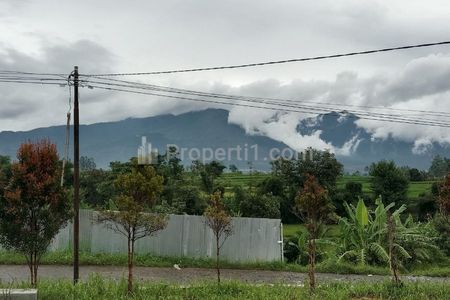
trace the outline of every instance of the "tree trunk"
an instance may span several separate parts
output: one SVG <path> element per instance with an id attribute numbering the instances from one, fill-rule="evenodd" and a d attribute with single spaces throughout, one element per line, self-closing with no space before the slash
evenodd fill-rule
<path id="1" fill-rule="evenodd" d="M 128 239 L 128 293 L 131 294 L 132 292 L 133 270 L 133 264 L 134 246 L 134 242 L 130 236 Z"/>
<path id="2" fill-rule="evenodd" d="M 34 286 L 37 286 L 37 275 L 38 263 L 36 258 L 34 258 L 34 265 L 33 269 L 34 275 Z"/>
<path id="3" fill-rule="evenodd" d="M 309 279 L 309 285 L 312 292 L 315 288 L 315 252 L 316 252 L 315 248 L 315 243 L 314 239 L 310 238 L 309 241 L 309 273 L 308 271 Z"/>
<path id="4" fill-rule="evenodd" d="M 389 253 L 389 262 L 390 268 L 393 278 L 394 283 L 396 284 L 400 284 L 400 278 L 398 270 L 398 264 L 396 256 L 394 252 L 394 246 L 395 230 L 396 230 L 395 226 L 395 222 L 391 214 L 389 214 L 388 217 L 388 231 Z"/>
<path id="5" fill-rule="evenodd" d="M 219 241 L 219 237 L 216 237 L 216 268 L 217 274 L 218 286 L 220 283 L 220 269 L 219 260 L 220 252 Z"/>
<path id="6" fill-rule="evenodd" d="M 309 274 L 309 279 L 310 293 L 314 292 L 315 286 L 315 270 L 316 252 L 315 233 L 316 231 L 315 224 L 311 224 L 311 226 L 309 234 L 308 245 L 309 265 L 308 276 Z"/>
<path id="7" fill-rule="evenodd" d="M 30 277 L 31 285 L 34 287 L 38 286 L 37 285 L 37 273 L 38 267 L 37 254 L 33 252 L 31 252 L 29 258 L 28 265 L 30 272 Z"/>
<path id="8" fill-rule="evenodd" d="M 34 283 L 34 279 L 33 262 L 33 254 L 30 254 L 30 259 L 29 257 L 28 265 L 30 272 L 30 282 L 33 287 L 35 286 Z"/>
<path id="9" fill-rule="evenodd" d="M 37 278 L 38 278 L 37 274 L 38 268 L 38 263 L 37 256 L 35 253 L 34 262 L 33 270 L 34 274 L 34 282 L 35 280 L 34 284 L 35 288 L 37 285 L 37 280 L 38 282 Z"/>

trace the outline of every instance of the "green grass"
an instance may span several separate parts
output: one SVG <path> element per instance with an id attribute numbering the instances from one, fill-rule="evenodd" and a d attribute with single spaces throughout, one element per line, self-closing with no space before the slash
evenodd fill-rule
<path id="1" fill-rule="evenodd" d="M 135 265 L 149 267 L 172 267 L 175 263 L 182 267 L 215 268 L 215 259 L 198 258 L 161 256 L 149 254 L 139 254 L 135 256 Z M 80 265 L 102 265 L 125 266 L 127 263 L 127 254 L 115 254 L 97 253 L 93 254 L 85 252 L 80 252 Z M 248 263 L 230 262 L 223 260 L 221 264 L 223 268 L 244 269 L 257 269 L 280 270 L 286 270 L 290 268 L 289 265 L 278 261 L 270 262 L 254 262 Z M 68 250 L 66 251 L 50 252 L 45 254 L 42 258 L 41 263 L 51 265 L 70 265 L 72 262 L 72 252 Z M 0 264 L 19 264 L 21 265 L 26 264 L 25 256 L 11 251 L 0 251 Z M 293 269 L 297 268 L 302 271 L 307 270 L 302 266 L 293 265 Z"/>
<path id="2" fill-rule="evenodd" d="M 362 185 L 363 192 L 368 194 L 371 193 L 370 186 L 370 177 L 366 176 L 358 176 L 346 175 L 341 177 L 337 180 L 337 184 L 336 184 L 338 189 L 344 189 L 346 183 L 349 182 L 361 183 Z"/>
<path id="3" fill-rule="evenodd" d="M 305 232 L 306 230 L 305 226 L 302 224 L 283 224 L 283 235 L 285 239 L 293 236 L 298 232 L 300 231 Z M 328 231 L 326 235 L 326 237 L 332 238 L 334 237 L 338 237 L 340 233 L 340 230 L 338 225 L 327 225 L 328 229 Z"/>
<path id="4" fill-rule="evenodd" d="M 271 175 L 267 173 L 246 174 L 242 174 L 226 173 L 219 178 L 218 183 L 222 184 L 226 189 L 227 192 L 231 192 L 233 187 L 240 186 L 244 188 L 248 188 L 250 186 L 255 186 L 269 176 Z M 339 189 L 343 189 L 346 183 L 350 181 L 357 182 L 361 183 L 363 187 L 363 192 L 367 194 L 371 194 L 370 183 L 370 176 L 360 176 L 346 175 L 339 178 L 337 182 L 337 186 Z M 422 182 L 410 182 L 407 196 L 410 198 L 417 198 L 420 194 L 425 193 L 431 193 L 431 187 L 434 181 L 424 181 Z"/>
<path id="5" fill-rule="evenodd" d="M 152 267 L 173 267 L 174 264 L 178 264 L 183 268 L 189 267 L 204 268 L 215 268 L 215 261 L 212 259 L 200 259 L 184 257 L 162 257 L 149 254 L 135 256 L 135 266 Z M 390 275 L 388 267 L 374 266 L 363 266 L 346 263 L 338 263 L 334 261 L 325 261 L 317 265 L 317 272 L 343 274 L 361 274 Z M 244 263 L 223 261 L 222 259 L 221 264 L 222 268 L 233 269 L 270 270 L 274 271 L 307 272 L 307 266 L 277 261 L 271 262 L 250 262 Z M 127 254 L 107 254 L 101 253 L 93 254 L 82 252 L 80 254 L 80 265 L 97 265 L 126 266 L 127 262 Z M 448 261 L 436 266 L 422 266 L 402 273 L 406 274 L 442 277 L 446 277 L 450 276 L 450 262 Z M 68 265 L 72 264 L 72 251 L 61 251 L 59 252 L 51 252 L 44 255 L 40 263 L 46 265 Z M 13 264 L 21 265 L 26 264 L 24 256 L 20 254 L 8 251 L 0 251 L 0 264 Z"/>
<path id="6" fill-rule="evenodd" d="M 232 192 L 233 188 L 238 186 L 247 189 L 251 186 L 256 186 L 266 178 L 270 175 L 269 174 L 263 173 L 246 174 L 224 173 L 218 180 L 218 184 L 223 185 L 228 193 Z"/>
<path id="7" fill-rule="evenodd" d="M 135 282 L 133 295 L 127 295 L 127 285 L 124 279 L 118 281 L 108 280 L 93 274 L 88 280 L 80 282 L 74 286 L 71 281 L 63 280 L 39 281 L 38 292 L 39 299 L 49 300 L 70 299 L 84 300 L 89 299 L 105 299 L 109 300 L 122 299 L 262 299 L 347 299 L 406 299 L 410 300 L 421 299 L 447 299 L 450 292 L 450 284 L 426 282 L 405 283 L 400 286 L 396 286 L 389 282 L 371 283 L 360 282 L 356 283 L 337 282 L 331 283 L 319 283 L 313 295 L 311 295 L 308 286 L 287 286 L 280 283 L 273 285 L 261 284 L 257 285 L 225 280 L 219 287 L 214 281 L 199 282 L 186 286 L 165 283 L 145 282 Z M 2 287 L 26 288 L 30 286 L 26 283 L 15 283 L 11 285 L 2 284 Z"/>

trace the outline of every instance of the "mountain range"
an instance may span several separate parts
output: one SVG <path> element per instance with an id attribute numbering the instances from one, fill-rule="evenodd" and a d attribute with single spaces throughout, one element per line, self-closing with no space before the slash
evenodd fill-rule
<path id="1" fill-rule="evenodd" d="M 177 145 L 182 152 L 183 163 L 189 164 L 202 153 L 209 156 L 215 151 L 217 158 L 225 158 L 224 165 L 234 164 L 241 169 L 253 168 L 264 171 L 270 170 L 271 149 L 285 149 L 289 148 L 286 144 L 262 135 L 249 135 L 242 127 L 228 122 L 228 111 L 221 109 L 208 109 L 177 115 L 170 114 L 143 118 L 131 118 L 119 121 L 80 125 L 80 155 L 94 158 L 98 167 L 107 167 L 111 161 L 126 161 L 131 157 L 136 156 L 143 136 L 147 137 L 148 142 L 161 153 L 165 152 L 166 145 L 171 144 Z M 426 169 L 430 166 L 432 157 L 437 154 L 449 157 L 450 145 L 444 146 L 437 143 L 432 145 L 426 153 L 416 154 L 412 152 L 413 144 L 391 138 L 383 139 L 373 139 L 369 133 L 355 124 L 358 117 L 344 111 L 318 115 L 317 117 L 299 120 L 297 132 L 303 135 L 310 135 L 320 130 L 320 139 L 340 149 L 352 143 L 347 154 L 337 154 L 337 159 L 344 164 L 346 171 L 362 170 L 372 162 L 384 159 L 393 159 L 397 164 Z M 0 154 L 14 157 L 19 145 L 28 140 L 35 141 L 46 137 L 57 144 L 59 153 L 64 153 L 65 126 L 53 126 L 27 131 L 0 131 Z"/>

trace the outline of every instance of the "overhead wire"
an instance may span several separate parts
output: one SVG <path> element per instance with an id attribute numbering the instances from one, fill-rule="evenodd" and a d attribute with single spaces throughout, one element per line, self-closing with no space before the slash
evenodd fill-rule
<path id="1" fill-rule="evenodd" d="M 44 73 L 32 72 L 28 72 L 12 70 L 0 70 L 0 74 L 15 74 L 26 75 L 45 76 L 57 76 L 62 78 L 66 78 L 67 76 L 66 74 L 60 73 Z"/>
<path id="2" fill-rule="evenodd" d="M 116 83 L 116 82 L 128 84 L 126 87 L 143 88 L 148 88 L 152 90 L 163 91 L 185 94 L 210 97 L 241 100 L 253 99 L 251 100 L 260 100 L 264 103 L 268 103 L 277 104 L 271 102 L 273 101 L 281 104 L 290 103 L 295 103 L 296 105 L 305 104 L 311 104 L 315 107 L 326 106 L 330 106 L 334 109 L 342 110 L 342 106 L 348 107 L 365 108 L 380 110 L 389 110 L 401 112 L 411 112 L 423 115 L 423 114 L 428 115 L 446 117 L 450 117 L 450 112 L 439 112 L 423 110 L 405 109 L 375 106 L 355 105 L 349 105 L 338 103 L 332 103 L 316 101 L 310 101 L 289 99 L 271 98 L 264 97 L 242 96 L 224 94 L 205 92 L 196 91 L 184 89 L 160 86 L 151 84 L 145 84 L 136 82 L 106 78 L 91 77 L 84 82 L 102 83 L 109 86 L 112 82 Z M 100 79 L 107 82 L 96 81 L 91 79 L 92 78 Z M 125 87 L 125 85 L 117 84 L 120 86 Z"/>
<path id="3" fill-rule="evenodd" d="M 155 93 L 154 92 L 138 91 L 122 88 L 104 86 L 96 85 L 86 85 L 82 87 L 96 88 L 105 90 L 125 92 L 137 94 L 148 95 L 184 100 L 207 103 L 211 103 L 224 105 L 229 106 L 237 106 L 254 108 L 286 112 L 290 112 L 303 113 L 313 115 L 317 115 L 317 112 L 313 112 L 309 110 L 305 109 L 293 109 L 286 107 L 261 106 L 259 105 L 253 104 L 233 103 L 216 100 L 195 98 L 186 97 Z M 439 127 L 450 127 L 450 123 L 438 122 L 427 121 L 423 121 L 411 119 L 399 119 L 394 117 L 388 118 L 383 118 L 375 116 L 361 116 L 360 119 L 389 122 L 422 125 L 434 126 Z M 332 114 L 341 116 L 335 112 L 329 112 Z"/>
<path id="4" fill-rule="evenodd" d="M 11 83 L 19 83 L 42 84 L 47 84 L 64 85 L 67 83 L 65 78 L 58 75 L 42 75 L 45 73 L 36 73 L 13 71 L 0 71 L 0 82 Z"/>
<path id="5" fill-rule="evenodd" d="M 0 82 L 9 83 L 17 83 L 30 84 L 47 85 L 51 85 L 66 86 L 67 83 L 63 82 L 65 81 L 59 82 L 53 82 L 37 81 L 19 80 L 6 80 L 0 79 Z"/>
<path id="6" fill-rule="evenodd" d="M 423 118 L 423 114 L 435 117 L 450 117 L 450 112 L 438 112 L 423 110 L 404 109 L 388 107 L 367 106 L 310 101 L 302 101 L 286 99 L 255 97 L 219 94 L 145 84 L 123 81 L 106 78 L 114 76 L 143 75 L 166 74 L 241 68 L 317 60 L 327 59 L 368 54 L 434 46 L 450 44 L 450 40 L 440 42 L 419 44 L 346 53 L 272 61 L 235 65 L 187 69 L 150 72 L 118 73 L 92 74 L 80 74 L 90 80 L 83 81 L 90 87 L 158 96 L 163 97 L 230 105 L 238 105 L 266 109 L 285 110 L 314 114 L 322 112 L 335 113 L 335 110 L 345 107 L 367 108 L 372 111 L 351 110 L 348 112 L 357 114 L 358 118 L 407 123 L 434 126 L 450 126 L 445 121 L 433 119 L 433 120 Z M 11 83 L 51 84 L 63 86 L 68 85 L 70 90 L 70 75 L 66 83 L 60 82 L 66 75 L 59 73 L 43 73 L 6 70 L 0 70 L 0 82 Z M 420 113 L 420 118 L 411 119 L 410 117 L 417 116 L 411 114 L 407 115 L 376 112 L 380 110 L 403 112 Z M 222 100 L 230 100 L 255 103 L 251 105 L 235 102 L 229 103 Z M 178 94 L 199 97 L 207 97 L 205 99 L 176 96 L 172 94 Z M 135 91 L 135 89 L 155 91 L 163 94 Z M 109 82 L 91 80 L 93 79 L 109 80 Z M 208 99 L 222 99 L 221 101 Z"/>
<path id="7" fill-rule="evenodd" d="M 181 90 L 177 89 L 176 93 L 186 94 L 192 96 L 200 96 L 210 98 L 228 99 L 249 102 L 260 104 L 267 104 L 272 106 L 270 107 L 295 108 L 311 111 L 313 111 L 316 113 L 330 113 L 341 110 L 339 107 L 330 108 L 326 107 L 309 106 L 305 105 L 292 105 L 291 103 L 269 102 L 260 102 L 252 98 L 247 98 L 243 97 L 235 98 L 229 95 L 201 93 L 200 95 L 195 93 L 193 95 L 185 90 Z M 370 117 L 387 118 L 403 121 L 414 121 L 418 118 L 412 119 L 408 118 L 403 115 L 395 114 L 390 114 L 374 112 L 362 111 L 354 111 L 356 110 L 347 112 L 355 114 L 359 117 L 364 116 Z M 130 86 L 122 84 L 103 83 L 96 81 L 89 80 L 84 82 L 91 86 L 91 83 L 117 87 L 124 88 L 140 89 L 156 91 L 161 92 L 171 92 L 167 90 L 155 88 L 154 86 L 149 87 L 137 86 Z M 419 120 L 425 122 L 430 122 L 434 124 L 449 124 L 435 119 L 434 120 L 422 118 Z M 236 104 L 236 102 L 228 104 Z M 353 117 L 350 114 L 349 117 Z M 160 96 L 162 94 L 157 94 Z"/>
<path id="8" fill-rule="evenodd" d="M 331 103 L 324 103 L 309 101 L 301 101 L 289 99 L 254 97 L 231 95 L 203 92 L 134 82 L 106 78 L 88 77 L 87 80 L 81 80 L 81 84 L 88 84 L 89 86 L 93 83 L 98 85 L 118 87 L 128 89 L 135 89 L 155 91 L 161 93 L 179 94 L 191 96 L 248 102 L 254 104 L 245 106 L 255 108 L 297 112 L 313 114 L 328 113 L 336 113 L 337 110 L 341 110 L 343 105 Z M 411 115 L 381 113 L 376 111 L 361 111 L 352 109 L 347 112 L 357 115 L 357 118 L 384 121 L 408 123 L 435 126 L 447 126 L 450 125 L 442 120 L 420 118 L 410 119 Z M 58 74 L 56 79 L 51 75 L 46 75 L 42 77 L 41 73 L 35 73 L 32 75 L 24 75 L 18 74 L 26 72 L 8 72 L 9 74 L 0 75 L 0 82 L 17 83 L 46 84 L 50 84 L 62 86 L 71 86 L 70 77 L 62 80 Z M 449 113 L 443 112 L 423 111 L 409 110 L 407 111 L 418 113 L 420 112 L 429 115 L 444 117 L 448 117 Z M 242 103 L 219 101 L 209 102 L 224 105 L 238 105 L 243 106 Z M 180 99 L 195 101 L 207 102 L 208 99 L 202 99 L 182 97 L 177 97 Z M 382 110 L 389 110 L 389 108 L 383 107 L 371 107 L 371 109 Z M 174 98 L 164 94 L 159 94 L 153 93 L 153 95 L 161 97 Z M 304 103 L 314 104 L 314 106 L 308 105 Z M 401 111 L 399 108 L 394 110 Z M 347 117 L 353 117 L 351 114 Z"/>
<path id="9" fill-rule="evenodd" d="M 281 60 L 252 63 L 240 64 L 224 66 L 220 66 L 196 68 L 192 68 L 175 70 L 140 72 L 120 73 L 82 74 L 85 76 L 102 76 L 106 77 L 111 76 L 129 76 L 154 75 L 180 73 L 194 72 L 229 69 L 245 68 L 288 63 L 311 61 L 353 56 L 394 51 L 427 47 L 450 44 L 450 41 L 439 41 L 441 42 L 426 43 L 411 45 L 393 47 L 362 51 L 327 55 Z"/>

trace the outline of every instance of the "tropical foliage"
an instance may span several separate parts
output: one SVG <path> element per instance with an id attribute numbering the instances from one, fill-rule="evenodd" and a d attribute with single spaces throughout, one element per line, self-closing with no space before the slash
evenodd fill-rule
<path id="1" fill-rule="evenodd" d="M 402 221 L 402 214 L 406 209 L 405 204 L 391 213 L 394 203 L 385 206 L 379 197 L 376 201 L 376 207 L 373 212 L 368 209 L 361 198 L 356 206 L 345 204 L 348 217 L 340 218 L 339 222 L 341 229 L 341 238 L 339 242 L 339 260 L 345 260 L 357 263 L 362 265 L 369 264 L 388 264 L 390 257 L 388 252 L 387 237 L 387 225 L 388 217 L 391 216 L 395 223 L 395 237 L 392 249 L 399 260 L 406 263 L 413 258 L 417 262 L 430 260 L 433 252 L 438 251 L 438 248 L 433 244 L 437 236 L 429 224 L 414 223 L 411 216 Z"/>
<path id="2" fill-rule="evenodd" d="M 293 236 L 286 240 L 286 244 L 284 250 L 284 255 L 288 262 L 296 263 L 302 265 L 307 265 L 309 257 L 308 254 L 308 232 L 303 231 L 299 231 Z M 325 259 L 332 257 L 334 253 L 333 249 L 336 245 L 331 239 L 327 238 L 328 233 L 330 229 L 322 224 L 318 228 L 317 233 L 317 237 L 315 240 L 316 246 L 316 261 L 320 262 Z"/>

